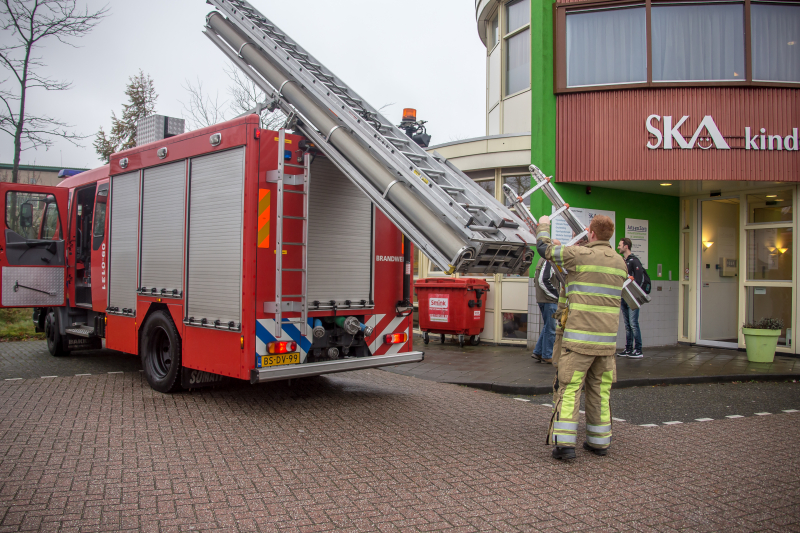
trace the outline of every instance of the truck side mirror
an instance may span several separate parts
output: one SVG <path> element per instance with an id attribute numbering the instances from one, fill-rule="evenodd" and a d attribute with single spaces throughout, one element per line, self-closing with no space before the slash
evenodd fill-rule
<path id="1" fill-rule="evenodd" d="M 30 202 L 26 202 L 20 205 L 19 219 L 21 227 L 26 228 L 32 227 L 33 223 L 33 207 Z"/>

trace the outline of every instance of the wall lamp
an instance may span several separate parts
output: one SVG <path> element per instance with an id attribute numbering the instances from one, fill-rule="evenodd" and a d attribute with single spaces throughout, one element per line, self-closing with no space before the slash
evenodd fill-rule
<path id="1" fill-rule="evenodd" d="M 714 243 L 714 241 L 704 241 L 702 242 L 703 246 L 703 251 L 705 251 L 711 247 Z"/>

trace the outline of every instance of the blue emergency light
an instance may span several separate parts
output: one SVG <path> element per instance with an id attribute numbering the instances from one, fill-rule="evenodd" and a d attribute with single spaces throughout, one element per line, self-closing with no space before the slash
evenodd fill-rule
<path id="1" fill-rule="evenodd" d="M 82 170 L 66 169 L 61 169 L 58 174 L 58 178 L 61 178 L 70 177 L 81 173 L 85 171 Z"/>

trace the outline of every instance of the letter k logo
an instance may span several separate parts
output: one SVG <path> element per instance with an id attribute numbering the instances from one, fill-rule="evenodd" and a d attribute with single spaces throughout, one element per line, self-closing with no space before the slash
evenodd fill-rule
<path id="1" fill-rule="evenodd" d="M 672 123 L 672 116 L 664 116 L 664 149 L 671 150 L 672 148 L 672 143 L 673 139 L 677 142 L 678 146 L 683 149 L 688 149 L 689 145 L 679 131 L 679 129 L 682 125 L 689 117 L 687 116 L 683 116 L 680 121 L 677 122 L 673 128 Z"/>

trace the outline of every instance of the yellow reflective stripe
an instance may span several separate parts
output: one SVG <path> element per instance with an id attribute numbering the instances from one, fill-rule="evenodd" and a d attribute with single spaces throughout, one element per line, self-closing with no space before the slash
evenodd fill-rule
<path id="1" fill-rule="evenodd" d="M 610 394 L 613 378 L 613 371 L 606 371 L 602 375 L 600 390 L 601 404 L 601 423 L 609 422 L 611 421 L 610 408 Z"/>
<path id="2" fill-rule="evenodd" d="M 602 293 L 588 292 L 573 290 L 569 290 L 567 294 L 574 295 L 578 295 L 595 296 L 609 298 L 618 300 L 622 297 L 619 295 L 611 295 Z"/>
<path id="3" fill-rule="evenodd" d="M 565 388 L 561 406 L 560 418 L 566 418 L 570 419 L 573 418 L 573 413 L 575 409 L 575 404 L 576 394 L 579 389 L 585 374 L 584 372 L 575 371 L 569 384 Z"/>
<path id="4" fill-rule="evenodd" d="M 574 285 L 581 285 L 594 287 L 607 288 L 621 290 L 621 286 L 617 285 L 605 284 L 597 283 L 593 283 L 581 281 L 574 281 L 567 286 Z"/>
<path id="5" fill-rule="evenodd" d="M 559 297 L 558 302 L 561 303 L 565 303 L 567 302 L 567 298 L 563 297 Z"/>
<path id="6" fill-rule="evenodd" d="M 565 331 L 576 333 L 590 335 L 604 336 L 611 337 L 616 337 L 617 333 L 601 332 L 593 332 L 581 330 L 571 329 L 569 328 Z"/>
<path id="7" fill-rule="evenodd" d="M 576 272 L 589 272 L 602 273 L 621 276 L 626 279 L 628 275 L 627 271 L 611 267 L 600 266 L 594 265 L 576 265 Z"/>
<path id="8" fill-rule="evenodd" d="M 603 313 L 619 313 L 619 308 L 615 306 L 614 307 L 606 306 L 592 305 L 576 303 L 570 303 L 570 311 L 583 311 Z"/>
<path id="9" fill-rule="evenodd" d="M 616 341 L 606 342 L 593 341 L 581 340 L 569 338 L 565 335 L 563 340 L 572 343 L 589 344 L 594 345 L 607 346 L 616 345 Z"/>

